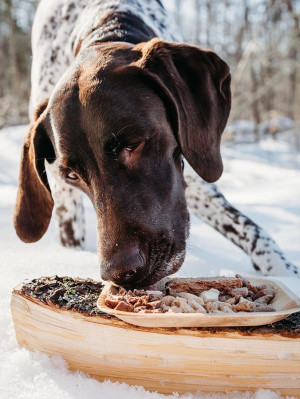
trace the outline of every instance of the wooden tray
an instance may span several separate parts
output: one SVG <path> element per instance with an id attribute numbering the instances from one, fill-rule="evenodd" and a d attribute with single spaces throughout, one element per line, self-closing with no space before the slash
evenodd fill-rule
<path id="1" fill-rule="evenodd" d="M 19 345 L 33 351 L 37 350 L 52 356 L 61 356 L 67 363 L 70 370 L 79 370 L 101 381 L 108 379 L 133 385 L 140 385 L 149 390 L 166 394 L 194 392 L 198 390 L 204 392 L 253 391 L 263 388 L 300 398 L 300 315 L 293 315 L 288 319 L 265 327 L 246 327 L 230 328 L 226 327 L 206 328 L 149 328 L 130 325 L 112 316 L 104 314 L 93 316 L 81 312 L 66 310 L 24 295 L 20 286 L 13 290 L 11 301 L 11 309 L 16 336 Z"/>
<path id="2" fill-rule="evenodd" d="M 300 311 L 300 299 L 289 289 L 279 281 L 259 278 L 248 278 L 249 281 L 255 285 L 266 283 L 266 282 L 272 285 L 275 291 L 275 296 L 271 303 L 275 308 L 276 312 L 239 312 L 232 314 L 226 314 L 222 315 L 218 314 L 186 313 L 137 313 L 114 310 L 105 304 L 105 299 L 108 294 L 116 294 L 119 289 L 109 282 L 104 288 L 97 302 L 97 307 L 102 311 L 118 318 L 128 323 L 138 326 L 154 328 L 161 327 L 205 327 L 228 326 L 252 326 L 269 324 L 283 319 L 292 314 Z M 179 279 L 184 281 L 184 278 Z"/>

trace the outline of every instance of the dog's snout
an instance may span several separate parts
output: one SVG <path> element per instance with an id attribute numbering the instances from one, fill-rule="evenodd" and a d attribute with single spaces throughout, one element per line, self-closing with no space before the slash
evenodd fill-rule
<path id="1" fill-rule="evenodd" d="M 108 280 L 112 281 L 117 284 L 122 285 L 128 285 L 133 284 L 141 278 L 145 264 L 144 258 L 138 247 L 124 247 L 113 253 L 109 260 L 103 260 L 101 263 L 101 276 L 103 280 Z"/>

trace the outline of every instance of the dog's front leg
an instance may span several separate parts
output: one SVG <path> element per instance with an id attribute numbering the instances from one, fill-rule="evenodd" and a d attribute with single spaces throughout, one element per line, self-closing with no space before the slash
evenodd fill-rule
<path id="1" fill-rule="evenodd" d="M 265 275 L 294 275 L 300 277 L 298 268 L 287 260 L 285 256 L 274 240 L 259 226 L 235 208 L 229 203 L 218 189 L 216 185 L 206 183 L 198 177 L 194 176 L 184 176 L 187 183 L 186 196 L 187 204 L 190 211 L 203 220 L 247 253 L 250 257 L 253 265 L 256 270 L 260 271 Z"/>
<path id="2" fill-rule="evenodd" d="M 53 164 L 47 164 L 47 173 L 50 178 L 49 182 L 54 203 L 54 210 L 56 223 L 59 231 L 59 238 L 62 245 L 66 247 L 75 247 L 84 248 L 85 240 L 85 224 L 83 203 L 82 194 L 78 189 L 69 185 L 58 175 L 55 163 Z"/>

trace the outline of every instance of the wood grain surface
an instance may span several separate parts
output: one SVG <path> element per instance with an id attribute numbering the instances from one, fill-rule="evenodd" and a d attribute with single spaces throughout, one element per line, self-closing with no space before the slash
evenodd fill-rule
<path id="1" fill-rule="evenodd" d="M 50 355 L 61 355 L 71 370 L 80 370 L 102 381 L 106 379 L 142 386 L 151 391 L 157 391 L 162 393 L 203 391 L 208 392 L 235 390 L 243 391 L 261 388 L 269 389 L 300 398 L 300 329 L 297 321 L 288 323 L 281 322 L 278 329 L 271 327 L 209 328 L 150 328 L 133 326 L 109 316 L 89 316 L 83 313 L 71 311 L 48 305 L 34 298 L 24 297 L 19 288 L 12 293 L 11 308 L 18 344 L 32 350 L 38 350 Z"/>

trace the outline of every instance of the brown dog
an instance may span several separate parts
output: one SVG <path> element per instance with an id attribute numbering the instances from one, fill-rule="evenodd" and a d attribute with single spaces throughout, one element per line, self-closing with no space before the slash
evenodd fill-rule
<path id="1" fill-rule="evenodd" d="M 24 144 L 20 175 L 20 184 L 15 211 L 15 227 L 20 238 L 26 242 L 34 242 L 41 238 L 48 228 L 54 204 L 59 224 L 62 244 L 70 246 L 81 246 L 85 237 L 81 228 L 82 210 L 79 189 L 90 197 L 96 211 L 98 223 L 98 241 L 102 277 L 124 285 L 147 286 L 178 270 L 184 259 L 189 223 L 182 166 L 182 154 L 198 175 L 208 182 L 216 181 L 222 173 L 222 162 L 220 154 L 220 140 L 230 112 L 230 77 L 228 65 L 212 52 L 184 44 L 170 43 L 154 37 L 156 35 L 173 38 L 168 32 L 166 14 L 159 1 L 151 0 L 153 8 L 128 0 L 129 11 L 110 9 L 108 3 L 90 0 L 86 5 L 65 2 L 54 14 L 39 11 L 48 7 L 46 0 L 41 1 L 33 32 L 33 76 L 32 105 L 49 97 L 37 110 Z M 255 267 L 260 267 L 256 259 L 265 259 L 264 268 L 269 272 L 270 255 L 261 256 L 261 245 L 270 246 L 269 239 L 260 228 L 225 202 L 225 198 L 212 187 L 202 189 L 190 202 L 195 210 L 202 209 L 200 215 L 252 256 Z M 55 181 L 50 190 L 44 162 Z M 281 270 L 284 262 L 278 258 Z M 274 253 L 279 253 L 274 242 Z M 154 8 L 157 14 L 150 18 Z M 205 196 L 200 204 L 201 193 Z"/>
<path id="2" fill-rule="evenodd" d="M 230 78 L 228 66 L 214 53 L 186 45 L 167 43 L 157 39 L 134 46 L 119 43 L 94 44 L 79 53 L 74 63 L 57 86 L 48 105 L 44 104 L 36 113 L 36 119 L 32 124 L 24 148 L 15 218 L 15 224 L 18 235 L 27 243 L 40 239 L 47 229 L 51 216 L 53 204 L 44 165 L 44 160 L 54 164 L 59 176 L 73 186 L 78 187 L 88 195 L 93 203 L 98 217 L 99 235 L 99 249 L 102 260 L 102 277 L 123 284 L 130 281 L 144 285 L 175 271 L 181 266 L 185 251 L 185 243 L 188 233 L 188 215 L 184 192 L 185 186 L 181 166 L 181 153 L 198 174 L 208 181 L 215 181 L 222 174 L 222 163 L 220 155 L 220 138 L 228 117 L 230 108 Z"/>

